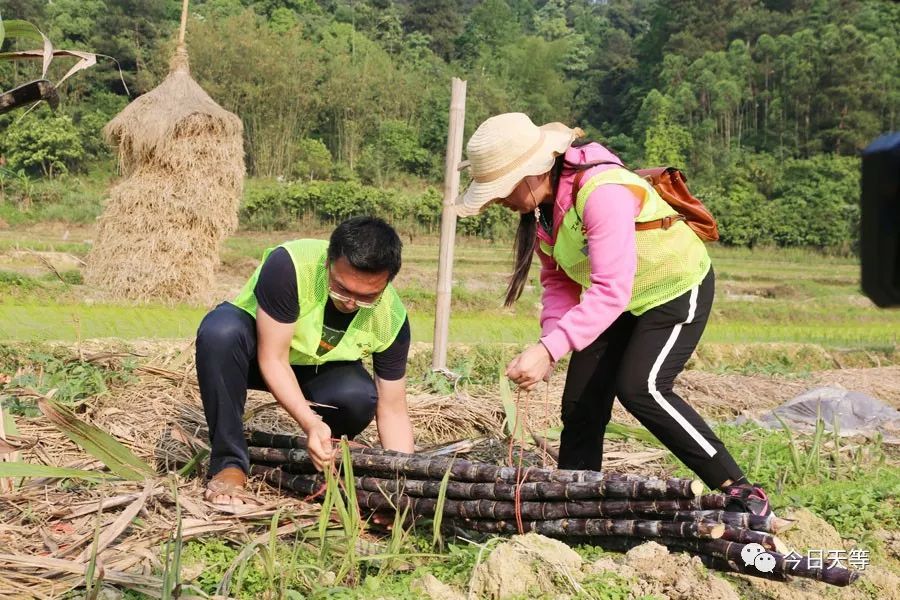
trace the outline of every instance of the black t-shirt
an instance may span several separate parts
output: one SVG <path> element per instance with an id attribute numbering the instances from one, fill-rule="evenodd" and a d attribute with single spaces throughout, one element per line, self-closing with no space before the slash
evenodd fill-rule
<path id="1" fill-rule="evenodd" d="M 292 260 L 286 249 L 279 247 L 270 253 L 263 265 L 254 290 L 258 305 L 271 317 L 281 323 L 295 323 L 299 316 L 299 303 L 295 268 Z M 388 348 L 381 352 L 373 353 L 373 367 L 377 376 L 384 380 L 398 380 L 405 375 L 408 355 L 411 339 L 410 325 L 407 317 L 394 341 Z M 322 354 L 337 344 L 343 336 L 356 313 L 343 313 L 337 309 L 330 298 L 326 301 L 322 337 L 318 353 Z"/>

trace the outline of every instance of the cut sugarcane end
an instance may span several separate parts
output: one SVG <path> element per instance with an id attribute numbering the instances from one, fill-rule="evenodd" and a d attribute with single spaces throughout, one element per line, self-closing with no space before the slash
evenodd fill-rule
<path id="1" fill-rule="evenodd" d="M 717 539 L 721 538 L 724 534 L 726 527 L 724 524 L 717 524 L 709 529 L 709 534 L 712 539 Z"/>
<path id="2" fill-rule="evenodd" d="M 701 480 L 692 480 L 690 486 L 690 490 L 694 497 L 697 497 L 701 495 L 703 491 L 704 485 Z"/>
<path id="3" fill-rule="evenodd" d="M 777 517 L 773 517 L 772 522 L 772 532 L 777 534 L 788 530 L 792 528 L 796 521 L 794 520 Z"/>

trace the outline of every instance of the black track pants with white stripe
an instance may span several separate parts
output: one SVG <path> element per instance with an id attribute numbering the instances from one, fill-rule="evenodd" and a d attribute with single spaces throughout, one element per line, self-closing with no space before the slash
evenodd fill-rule
<path id="1" fill-rule="evenodd" d="M 601 470 L 604 432 L 610 418 L 614 399 L 618 397 L 623 406 L 713 490 L 727 480 L 738 480 L 744 475 L 727 449 L 695 410 L 673 391 L 673 383 L 699 342 L 709 316 L 714 296 L 714 275 L 711 268 L 701 284 L 669 302 L 638 316 L 625 312 L 588 347 L 572 354 L 562 401 L 562 432 L 559 463 L 560 468 Z"/>

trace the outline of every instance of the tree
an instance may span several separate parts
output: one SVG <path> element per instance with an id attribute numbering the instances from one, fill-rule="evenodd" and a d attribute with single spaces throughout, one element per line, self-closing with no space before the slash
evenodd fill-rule
<path id="1" fill-rule="evenodd" d="M 297 144 L 296 154 L 297 158 L 294 164 L 293 173 L 296 177 L 306 178 L 310 181 L 327 177 L 331 173 L 334 160 L 326 145 L 321 140 L 310 138 L 303 138 Z"/>
<path id="2" fill-rule="evenodd" d="M 645 100 L 641 110 L 642 114 L 641 120 L 646 123 L 646 129 L 644 137 L 644 159 L 647 165 L 680 167 L 686 164 L 688 152 L 692 141 L 689 131 L 671 120 L 672 103 L 670 99 L 656 90 L 652 90 Z"/>
<path id="3" fill-rule="evenodd" d="M 419 32 L 429 36 L 432 50 L 443 59 L 448 60 L 455 55 L 455 41 L 462 31 L 463 23 L 459 4 L 453 0 L 411 0 L 403 19 L 404 26 L 407 32 Z"/>
<path id="4" fill-rule="evenodd" d="M 15 123 L 4 132 L 2 144 L 2 152 L 6 157 L 10 168 L 15 171 L 20 169 L 33 174 L 38 173 L 51 177 L 67 172 L 69 168 L 82 158 L 84 151 L 77 129 L 69 116 L 50 113 L 49 110 L 41 110 L 28 115 Z"/>

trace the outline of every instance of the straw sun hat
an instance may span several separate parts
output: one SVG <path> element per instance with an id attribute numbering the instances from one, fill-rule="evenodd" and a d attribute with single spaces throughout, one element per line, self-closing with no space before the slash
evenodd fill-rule
<path id="1" fill-rule="evenodd" d="M 568 127 L 561 123 L 551 123 L 538 127 L 524 113 L 506 113 L 489 118 L 481 124 L 469 140 L 466 149 L 468 161 L 462 165 L 471 167 L 472 182 L 456 204 L 457 215 L 461 217 L 476 215 L 493 200 L 507 197 L 525 177 L 543 174 L 551 170 L 556 156 L 564 153 L 573 140 L 584 135 L 581 129 Z"/>

